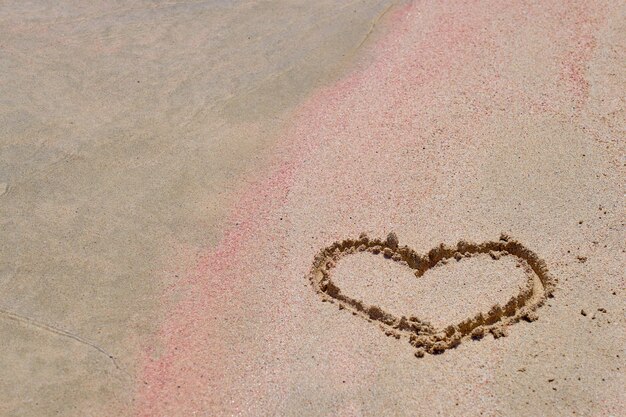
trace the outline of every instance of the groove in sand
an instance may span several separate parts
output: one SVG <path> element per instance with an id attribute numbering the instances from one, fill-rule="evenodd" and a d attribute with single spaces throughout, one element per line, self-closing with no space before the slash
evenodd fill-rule
<path id="1" fill-rule="evenodd" d="M 536 311 L 553 292 L 556 281 L 549 272 L 544 261 L 523 245 L 503 234 L 499 241 L 491 241 L 480 244 L 462 241 L 455 246 L 440 245 L 432 250 L 426 255 L 420 255 L 412 249 L 405 246 L 398 246 L 398 239 L 394 233 L 390 233 L 386 240 L 371 239 L 363 233 L 358 239 L 338 241 L 320 251 L 315 257 L 309 276 L 312 285 L 323 301 L 338 304 L 340 309 L 344 309 L 371 322 L 377 322 L 386 334 L 398 338 L 407 337 L 410 343 L 417 348 L 416 356 L 421 357 L 426 352 L 433 354 L 442 353 L 447 349 L 455 347 L 468 338 L 479 339 L 490 331 L 496 338 L 506 334 L 506 325 L 515 323 L 522 319 L 533 322 L 538 317 Z M 331 278 L 330 272 L 340 258 L 352 254 L 365 251 L 381 255 L 393 261 L 401 263 L 414 270 L 418 279 L 437 264 L 453 258 L 458 260 L 478 254 L 489 254 L 495 259 L 505 256 L 516 257 L 525 270 L 528 279 L 518 295 L 513 296 L 503 307 L 495 303 L 487 313 L 479 313 L 456 324 L 452 324 L 442 329 L 437 329 L 427 322 L 416 317 L 397 317 L 383 310 L 379 306 L 366 304 L 362 301 L 346 296 Z"/>

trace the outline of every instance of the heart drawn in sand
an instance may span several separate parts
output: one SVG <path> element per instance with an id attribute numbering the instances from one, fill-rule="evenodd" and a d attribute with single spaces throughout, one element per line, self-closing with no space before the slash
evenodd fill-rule
<path id="1" fill-rule="evenodd" d="M 506 326 L 517 322 L 522 319 L 533 322 L 538 317 L 536 311 L 552 293 L 556 282 L 549 272 L 544 261 L 523 245 L 503 234 L 499 241 L 491 241 L 480 244 L 462 241 L 455 246 L 440 245 L 424 255 L 420 255 L 410 248 L 398 245 L 398 239 L 394 233 L 390 233 L 386 240 L 372 239 L 363 233 L 358 239 L 349 239 L 335 243 L 321 250 L 315 257 L 309 276 L 312 285 L 323 301 L 338 304 L 340 309 L 348 311 L 371 322 L 376 322 L 386 334 L 398 338 L 407 337 L 410 343 L 417 348 L 416 357 L 423 357 L 425 352 L 436 354 L 457 346 L 464 340 L 470 338 L 479 339 L 489 332 L 498 337 L 505 335 Z M 450 259 L 459 260 L 479 254 L 489 254 L 495 259 L 505 256 L 513 256 L 524 268 L 528 278 L 519 293 L 515 295 L 503 306 L 496 304 L 486 313 L 481 312 L 458 323 L 451 324 L 442 329 L 437 329 L 427 322 L 415 317 L 397 317 L 383 310 L 379 306 L 367 304 L 344 294 L 332 279 L 332 270 L 339 259 L 358 252 L 369 252 L 403 264 L 414 270 L 418 279 L 441 262 L 446 262 Z"/>

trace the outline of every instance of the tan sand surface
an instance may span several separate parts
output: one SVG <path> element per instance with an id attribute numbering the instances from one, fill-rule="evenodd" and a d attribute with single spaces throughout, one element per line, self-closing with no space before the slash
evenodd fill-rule
<path id="1" fill-rule="evenodd" d="M 158 301 L 164 289 L 194 261 L 194 255 L 219 241 L 227 211 L 237 197 L 232 193 L 241 187 L 241 176 L 263 164 L 276 132 L 292 109 L 313 87 L 336 75 L 348 62 L 388 4 L 378 1 L 339 4 L 335 1 L 233 2 L 156 2 L 150 1 L 84 2 L 71 1 L 4 1 L 0 5 L 0 307 L 0 406 L 0 416 L 89 416 L 131 415 L 143 349 L 156 343 L 152 337 L 168 311 Z M 67 337 L 49 329 L 78 336 L 88 344 Z"/>
<path id="2" fill-rule="evenodd" d="M 617 1 L 297 1 L 265 2 L 179 1 L 78 2 L 77 0 L 0 3 L 0 405 L 2 416 L 270 416 L 572 416 L 618 416 L 626 414 L 626 247 L 624 243 L 624 165 L 626 126 L 626 3 Z M 387 318 L 390 310 L 439 324 L 468 318 L 445 334 Z M 387 254 L 358 253 L 362 231 L 374 239 L 397 235 L 380 244 Z M 473 339 L 465 330 L 485 308 L 493 330 Z M 492 256 L 464 241 L 515 247 L 516 255 Z M 531 292 L 521 284 L 530 272 L 520 260 L 527 260 L 540 279 Z M 517 292 L 524 293 L 508 313 L 491 307 L 507 302 Z M 342 292 L 363 299 L 368 308 L 340 299 Z M 341 293 L 327 284 L 337 279 Z"/>

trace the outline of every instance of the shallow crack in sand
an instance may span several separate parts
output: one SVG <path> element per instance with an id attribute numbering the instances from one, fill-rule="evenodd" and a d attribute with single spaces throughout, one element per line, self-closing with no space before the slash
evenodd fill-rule
<path id="1" fill-rule="evenodd" d="M 106 350 L 95 343 L 88 340 L 78 335 L 54 326 L 40 322 L 30 317 L 21 315 L 0 307 L 0 315 L 14 321 L 31 327 L 40 330 L 57 335 L 58 336 L 73 340 L 81 344 L 93 349 L 108 358 L 117 370 L 123 372 L 126 376 L 131 377 L 128 371 L 120 366 L 115 356 L 110 353 Z"/>

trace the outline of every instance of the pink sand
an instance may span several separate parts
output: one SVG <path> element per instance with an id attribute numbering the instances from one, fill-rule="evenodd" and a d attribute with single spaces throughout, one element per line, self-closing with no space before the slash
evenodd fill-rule
<path id="1" fill-rule="evenodd" d="M 617 415 L 624 411 L 624 373 L 614 373 L 624 333 L 608 339 L 590 334 L 587 322 L 578 320 L 582 294 L 590 291 L 585 303 L 617 312 L 619 303 L 607 293 L 616 286 L 614 265 L 592 260 L 585 264 L 586 274 L 570 252 L 591 253 L 592 230 L 581 231 L 578 219 L 592 219 L 597 202 L 614 208 L 612 181 L 592 175 L 593 168 L 608 173 L 615 140 L 601 146 L 598 138 L 612 135 L 597 119 L 597 97 L 586 75 L 610 8 L 601 2 L 425 2 L 398 7 L 383 21 L 382 38 L 362 52 L 356 69 L 335 83 L 316 92 L 301 105 L 273 150 L 273 162 L 263 171 L 255 174 L 233 208 L 219 245 L 207 249 L 193 270 L 162 298 L 169 312 L 159 334 L 162 347 L 146 350 L 145 365 L 138 380 L 137 416 L 207 415 L 472 415 L 555 414 Z M 541 255 L 562 283 L 557 299 L 541 310 L 538 323 L 515 325 L 508 338 L 468 343 L 444 354 L 416 360 L 408 343 L 384 336 L 377 327 L 321 302 L 304 279 L 316 251 L 335 240 L 356 236 L 363 231 L 381 237 L 393 229 L 403 242 L 424 253 L 440 242 L 455 243 L 460 239 L 491 240 L 505 230 Z M 595 276 L 593 290 L 583 283 L 588 274 Z M 546 380 L 556 376 L 561 391 Z M 608 329 L 623 320 L 614 315 Z"/>

